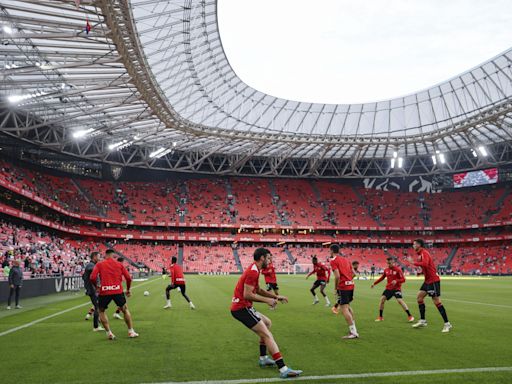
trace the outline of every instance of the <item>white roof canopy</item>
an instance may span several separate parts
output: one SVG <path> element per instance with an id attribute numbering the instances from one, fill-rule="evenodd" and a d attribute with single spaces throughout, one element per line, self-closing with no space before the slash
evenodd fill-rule
<path id="1" fill-rule="evenodd" d="M 0 90 L 3 132 L 46 147 L 81 156 L 115 162 L 111 149 L 139 151 L 130 157 L 136 166 L 153 166 L 156 160 L 149 157 L 150 153 L 161 147 L 177 152 L 202 156 L 235 156 L 245 162 L 251 158 L 336 160 L 389 159 L 396 150 L 404 157 L 428 156 L 436 151 L 449 152 L 511 141 L 512 134 L 512 49 L 450 80 L 406 97 L 366 104 L 325 104 L 305 103 L 273 97 L 250 87 L 239 79 L 227 61 L 219 35 L 215 0 L 133 0 L 129 2 L 118 0 L 81 1 L 80 9 L 76 9 L 74 1 L 25 1 L 3 0 L 0 24 L 12 29 L 11 34 L 3 30 L 0 60 L 3 75 Z M 87 18 L 91 27 L 90 34 L 85 32 Z"/>

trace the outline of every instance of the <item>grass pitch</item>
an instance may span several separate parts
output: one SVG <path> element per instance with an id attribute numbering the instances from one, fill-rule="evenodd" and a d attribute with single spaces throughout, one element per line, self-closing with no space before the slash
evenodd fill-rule
<path id="1" fill-rule="evenodd" d="M 230 316 L 229 308 L 232 292 L 238 276 L 187 276 L 187 292 L 198 309 L 193 312 L 178 292 L 172 291 L 173 309 L 165 310 L 164 290 L 169 280 L 156 278 L 135 289 L 128 302 L 134 318 L 135 330 L 141 334 L 138 339 L 128 339 L 124 322 L 112 318 L 113 306 L 108 309 L 112 328 L 118 339 L 112 343 L 107 340 L 104 333 L 93 333 L 91 321 L 83 321 L 87 306 L 77 308 L 0 337 L 0 350 L 3 384 L 18 383 L 143 383 L 272 378 L 277 377 L 277 369 L 260 369 L 257 365 L 259 347 L 257 337 Z M 427 302 L 428 328 L 412 329 L 399 305 L 393 299 L 386 303 L 383 323 L 375 323 L 380 295 L 384 287 L 383 283 L 371 290 L 369 281 L 356 281 L 354 308 L 361 339 L 341 341 L 340 337 L 348 331 L 343 318 L 332 314 L 323 301 L 314 307 L 309 289 L 313 281 L 299 276 L 277 276 L 281 291 L 291 302 L 271 311 L 263 305 L 255 304 L 257 309 L 273 320 L 272 330 L 288 365 L 303 370 L 305 376 L 322 376 L 339 374 L 512 366 L 512 278 L 476 279 L 443 279 L 442 284 L 442 298 L 454 328 L 450 334 L 441 334 L 442 320 L 433 303 Z M 23 300 L 23 310 L 0 310 L 0 333 L 87 302 L 83 294 L 66 294 Z M 331 383 L 450 383 L 512 383 L 511 372 L 474 372 L 429 375 L 313 380 L 306 382 Z M 422 282 L 410 278 L 403 287 L 404 297 L 414 316 L 418 316 L 415 294 Z M 333 301 L 332 282 L 326 290 Z M 150 291 L 150 296 L 143 296 L 144 289 Z"/>

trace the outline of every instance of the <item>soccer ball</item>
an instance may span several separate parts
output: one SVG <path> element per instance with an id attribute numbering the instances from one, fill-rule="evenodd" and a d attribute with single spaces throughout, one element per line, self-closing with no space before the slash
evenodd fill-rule
<path id="1" fill-rule="evenodd" d="M 149 291 L 144 291 L 144 296 L 149 296 L 150 292 L 149 294 Z"/>

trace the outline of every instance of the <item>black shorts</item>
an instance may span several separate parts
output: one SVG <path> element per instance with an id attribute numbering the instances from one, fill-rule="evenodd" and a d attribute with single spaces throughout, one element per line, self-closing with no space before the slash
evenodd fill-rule
<path id="1" fill-rule="evenodd" d="M 326 281 L 322 280 L 316 280 L 313 284 L 313 289 L 315 289 L 321 286 L 326 286 Z"/>
<path id="2" fill-rule="evenodd" d="M 400 290 L 387 290 L 387 289 L 383 291 L 382 295 L 386 297 L 386 300 L 390 300 L 393 296 L 394 297 L 397 299 L 401 299 L 403 298 L 402 293 Z"/>
<path id="3" fill-rule="evenodd" d="M 244 324 L 247 328 L 251 329 L 261 321 L 261 317 L 259 315 L 253 307 L 247 307 L 249 308 L 244 308 L 235 311 L 231 311 L 232 316 L 236 319 Z"/>
<path id="4" fill-rule="evenodd" d="M 277 284 L 278 283 L 267 283 L 267 291 L 276 290 L 280 289 L 279 288 Z"/>
<path id="5" fill-rule="evenodd" d="M 119 294 L 99 296 L 98 297 L 98 308 L 101 310 L 106 310 L 108 307 L 109 303 L 113 300 L 115 303 L 117 307 L 123 307 L 126 303 L 126 299 L 124 293 Z"/>
<path id="6" fill-rule="evenodd" d="M 186 285 L 184 284 L 177 284 L 171 285 L 170 283 L 167 288 L 168 290 L 172 290 L 175 289 L 180 288 L 180 292 L 184 295 L 186 292 Z"/>
<path id="7" fill-rule="evenodd" d="M 440 281 L 438 281 L 430 284 L 424 283 L 419 290 L 427 292 L 428 296 L 433 297 L 440 297 L 441 295 L 441 288 Z"/>
<path id="8" fill-rule="evenodd" d="M 353 301 L 353 295 L 354 291 L 352 290 L 337 290 L 338 298 L 338 304 L 343 305 L 348 304 Z"/>

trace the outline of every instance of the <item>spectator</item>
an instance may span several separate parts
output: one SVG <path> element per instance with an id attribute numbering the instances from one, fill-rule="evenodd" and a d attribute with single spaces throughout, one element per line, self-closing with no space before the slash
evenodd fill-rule
<path id="1" fill-rule="evenodd" d="M 11 309 L 11 305 L 12 295 L 15 294 L 15 308 L 18 309 L 23 308 L 19 304 L 19 298 L 21 286 L 22 286 L 23 274 L 21 269 L 19 260 L 15 260 L 11 269 L 9 273 L 8 281 L 10 289 L 9 294 L 7 310 Z"/>

